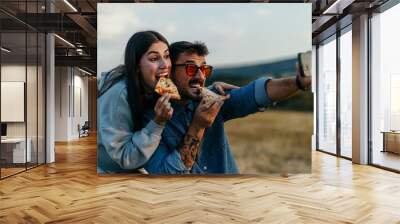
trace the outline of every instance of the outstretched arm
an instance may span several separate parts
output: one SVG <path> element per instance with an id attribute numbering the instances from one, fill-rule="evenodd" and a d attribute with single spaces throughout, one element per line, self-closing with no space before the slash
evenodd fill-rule
<path id="1" fill-rule="evenodd" d="M 222 95 L 226 95 L 225 91 L 228 91 L 234 89 L 238 89 L 241 87 L 234 85 L 223 82 L 215 82 L 209 87 L 215 88 L 215 89 L 218 93 L 218 94 Z"/>
<path id="2" fill-rule="evenodd" d="M 297 73 L 296 77 L 285 78 L 276 79 L 272 79 L 267 82 L 266 82 L 265 86 L 267 94 L 270 99 L 270 100 L 274 102 L 283 100 L 287 98 L 293 94 L 301 88 L 306 89 L 311 85 L 311 77 L 304 77 L 300 76 L 300 74 L 298 66 L 296 65 L 297 69 Z M 296 84 L 296 78 L 298 79 L 298 84 Z"/>

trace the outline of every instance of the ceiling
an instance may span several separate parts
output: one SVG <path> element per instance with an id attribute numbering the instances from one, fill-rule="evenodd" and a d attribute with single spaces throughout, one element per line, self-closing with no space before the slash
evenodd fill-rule
<path id="1" fill-rule="evenodd" d="M 12 0 L 1 0 L 0 5 L 0 13 L 1 29 L 3 33 L 9 33 L 3 38 L 10 38 L 4 41 L 15 43 L 9 46 L 22 50 L 19 46 L 24 46 L 25 39 L 21 39 L 22 34 L 17 34 L 25 31 L 52 32 L 56 33 L 60 38 L 55 38 L 56 65 L 60 65 L 79 66 L 96 73 L 96 56 L 97 52 L 96 48 L 97 26 L 97 3 L 112 3 L 157 2 L 227 2 L 222 0 L 153 0 L 122 0 L 118 1 L 112 0 L 47 0 L 47 8 L 45 0 L 24 1 Z M 363 12 L 367 10 L 371 10 L 385 3 L 388 0 L 265 0 L 240 0 L 235 2 L 301 3 L 312 3 L 313 42 L 318 41 L 336 30 L 331 28 L 335 26 L 336 22 L 346 17 L 350 17 L 348 20 L 351 24 L 351 17 Z M 34 45 L 32 43 L 28 48 L 28 53 L 32 51 L 29 48 Z M 51 7 L 53 13 L 49 13 Z M 70 43 L 67 43 L 61 39 L 63 39 Z"/>

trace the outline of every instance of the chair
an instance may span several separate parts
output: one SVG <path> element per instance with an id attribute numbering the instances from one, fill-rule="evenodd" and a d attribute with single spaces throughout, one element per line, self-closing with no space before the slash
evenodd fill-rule
<path id="1" fill-rule="evenodd" d="M 80 126 L 78 123 L 78 128 L 79 138 L 84 137 L 90 136 L 89 135 L 89 130 L 90 128 L 89 121 L 85 121 L 84 125 Z"/>

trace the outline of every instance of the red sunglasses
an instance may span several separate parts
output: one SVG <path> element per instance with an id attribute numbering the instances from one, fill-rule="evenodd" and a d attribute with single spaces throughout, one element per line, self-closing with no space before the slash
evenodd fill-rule
<path id="1" fill-rule="evenodd" d="M 210 65 L 205 65 L 197 66 L 196 64 L 190 63 L 187 63 L 183 64 L 176 64 L 173 66 L 185 66 L 186 74 L 191 77 L 195 76 L 198 70 L 200 70 L 204 75 L 207 78 L 211 76 L 213 67 Z"/>

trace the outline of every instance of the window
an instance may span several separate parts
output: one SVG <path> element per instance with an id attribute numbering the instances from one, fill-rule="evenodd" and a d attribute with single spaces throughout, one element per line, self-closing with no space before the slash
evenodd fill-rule
<path id="1" fill-rule="evenodd" d="M 352 157 L 352 38 L 351 25 L 342 31 L 340 38 L 340 145 L 340 152 L 342 156 L 350 158 Z"/>
<path id="2" fill-rule="evenodd" d="M 318 51 L 318 121 L 318 149 L 324 151 L 332 153 L 336 153 L 336 37 L 335 35 L 319 46 Z"/>
<path id="3" fill-rule="evenodd" d="M 2 99 L 8 96 L 9 102 L 12 94 L 15 98 L 15 108 L 19 108 L 18 111 L 14 111 L 3 102 L 0 107 L 1 114 L 12 115 L 2 117 L 1 122 L 7 126 L 7 132 L 2 138 L 2 142 L 0 145 L 0 179 L 37 166 L 45 162 L 45 68 L 44 68 L 46 55 L 45 50 L 45 35 L 38 30 L 21 22 L 10 16 L 0 12 L 1 19 L 4 20 L 0 32 L 1 57 L 0 59 L 1 77 L 0 75 L 1 87 Z M 18 13 L 40 13 L 44 10 L 39 6 L 44 5 L 45 1 L 24 2 L 11 1 L 0 3 L 2 5 L 18 6 Z"/>
<path id="4" fill-rule="evenodd" d="M 400 51 L 400 42 L 399 44 L 400 34 L 398 31 L 398 22 L 400 19 L 400 6 L 399 4 L 379 14 L 374 15 L 371 20 L 372 48 L 372 53 L 371 57 L 372 61 L 371 84 L 371 117 L 372 163 L 381 166 L 397 170 L 400 170 L 400 102 L 400 64 L 398 59 L 398 55 Z"/>

